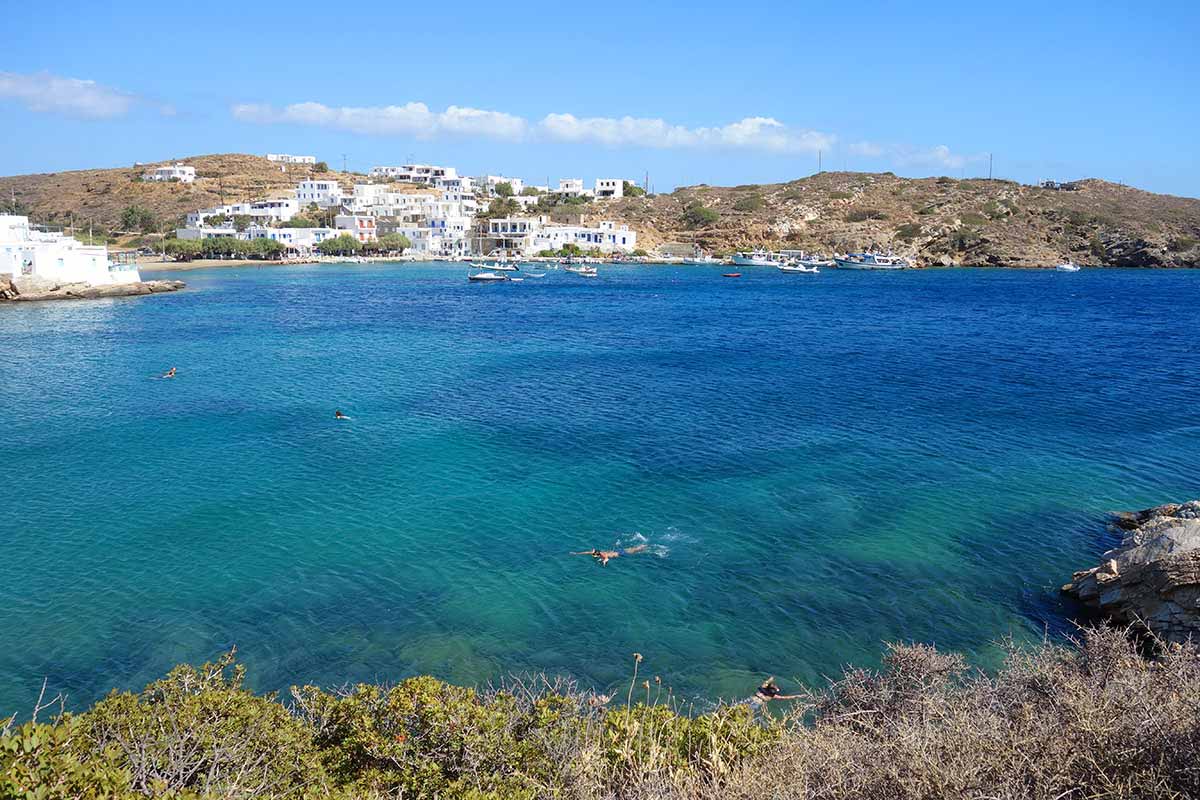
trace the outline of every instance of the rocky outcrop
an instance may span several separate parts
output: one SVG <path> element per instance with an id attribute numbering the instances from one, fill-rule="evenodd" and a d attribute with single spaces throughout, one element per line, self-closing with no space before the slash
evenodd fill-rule
<path id="1" fill-rule="evenodd" d="M 156 294 L 175 291 L 183 288 L 187 285 L 182 281 L 174 280 L 156 280 L 122 284 L 97 286 L 86 283 L 77 283 L 51 286 L 33 291 L 18 291 L 16 286 L 10 281 L 7 285 L 0 285 L 0 301 L 22 302 L 52 300 L 95 299 Z"/>
<path id="2" fill-rule="evenodd" d="M 1200 500 L 1180 504 L 1169 504 L 1137 512 L 1117 514 L 1112 524 L 1125 532 L 1121 545 L 1104 554 L 1104 564 L 1076 573 L 1062 591 L 1118 623 L 1141 623 L 1166 641 L 1183 642 L 1190 638 L 1200 641 Z"/>

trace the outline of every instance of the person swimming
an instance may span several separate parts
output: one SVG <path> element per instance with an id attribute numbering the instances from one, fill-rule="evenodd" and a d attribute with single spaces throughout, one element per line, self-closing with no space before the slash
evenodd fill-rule
<path id="1" fill-rule="evenodd" d="M 760 707 L 773 700 L 788 700 L 797 699 L 802 695 L 796 694 L 786 695 L 782 694 L 780 687 L 774 682 L 774 675 L 767 679 L 759 686 L 754 695 L 748 702 L 755 707 Z"/>
<path id="2" fill-rule="evenodd" d="M 606 565 L 610 559 L 618 557 L 622 555 L 630 555 L 642 552 L 647 549 L 647 545 L 643 544 L 621 550 L 601 550 L 594 548 L 590 550 L 572 553 L 572 555 L 590 555 L 596 560 L 600 562 L 602 566 Z"/>
<path id="3" fill-rule="evenodd" d="M 344 414 L 339 410 L 335 410 L 335 419 L 340 420 L 349 420 L 350 418 Z"/>
<path id="4" fill-rule="evenodd" d="M 165 378 L 174 378 L 176 375 L 176 367 L 172 367 L 160 377 Z"/>

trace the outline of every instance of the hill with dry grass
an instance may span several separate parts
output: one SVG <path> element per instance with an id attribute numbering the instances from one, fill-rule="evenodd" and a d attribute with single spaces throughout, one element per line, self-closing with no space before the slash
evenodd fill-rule
<path id="1" fill-rule="evenodd" d="M 887 173 L 825 172 L 786 183 L 722 187 L 698 185 L 655 196 L 602 201 L 563 208 L 591 220 L 610 219 L 629 224 L 638 231 L 640 245 L 649 251 L 667 242 L 722 253 L 753 247 L 800 249 L 821 253 L 890 249 L 923 265 L 1049 266 L 1068 258 L 1091 266 L 1200 267 L 1200 200 L 1156 194 L 1099 180 L 1078 181 L 1070 190 L 1048 189 L 999 180 L 938 178 L 910 179 Z M 297 181 L 314 175 L 313 166 L 281 165 L 253 155 L 223 154 L 181 159 L 198 170 L 195 184 L 142 182 L 141 175 L 155 165 L 0 177 L 0 200 L 15 199 L 39 223 L 117 229 L 123 210 L 132 205 L 148 209 L 166 230 L 179 223 L 188 212 L 216 204 L 290 195 Z M 331 171 L 320 174 L 337 180 L 347 189 L 364 175 Z"/>
<path id="2" fill-rule="evenodd" d="M 147 209 L 167 227 L 173 227 L 189 212 L 223 203 L 286 196 L 294 193 L 296 183 L 315 174 L 312 165 L 279 164 L 258 156 L 239 154 L 218 154 L 179 159 L 196 169 L 197 179 L 191 184 L 140 180 L 141 176 L 155 167 L 173 162 L 158 162 L 122 168 L 85 170 L 25 175 L 0 178 L 0 197 L 9 202 L 15 196 L 19 208 L 26 209 L 36 222 L 54 225 L 88 226 L 89 222 L 98 229 L 115 230 L 125 208 L 134 205 Z M 319 176 L 338 180 L 349 189 L 357 175 L 329 170 Z"/>
<path id="3" fill-rule="evenodd" d="M 589 217 L 623 220 L 639 230 L 639 244 L 649 249 L 665 242 L 692 243 L 718 253 L 753 247 L 801 249 L 822 253 L 868 250 L 892 250 L 925 265 L 1049 266 L 1071 257 L 1078 263 L 1108 266 L 1200 266 L 1200 200 L 1155 194 L 1099 180 L 1078 181 L 1071 190 L 1045 189 L 1002 180 L 936 178 L 908 179 L 885 173 L 826 172 L 786 183 L 729 187 L 689 186 L 664 195 L 597 202 L 585 210 Z"/>

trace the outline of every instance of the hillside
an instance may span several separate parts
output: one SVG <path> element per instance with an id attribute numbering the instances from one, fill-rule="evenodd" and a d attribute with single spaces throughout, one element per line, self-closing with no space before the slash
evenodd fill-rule
<path id="1" fill-rule="evenodd" d="M 1083 264 L 1115 266 L 1200 266 L 1200 200 L 1155 194 L 1098 180 L 1079 181 L 1075 191 L 1044 189 L 1000 180 L 936 178 L 910 179 L 888 174 L 827 172 L 786 183 L 730 187 L 690 186 L 665 195 L 600 202 L 585 209 L 590 217 L 617 219 L 639 229 L 639 243 L 648 250 L 665 242 L 694 243 L 717 253 L 755 246 L 809 250 L 822 253 L 872 249 L 893 250 L 925 264 L 1047 266 L 1069 257 Z M 718 215 L 712 223 L 693 212 L 689 222 L 688 209 L 698 204 Z"/>
<path id="2" fill-rule="evenodd" d="M 122 211 L 131 205 L 144 207 L 171 227 L 189 212 L 225 202 L 235 202 L 273 196 L 285 196 L 293 191 L 297 182 L 314 174 L 312 165 L 281 165 L 258 156 L 238 154 L 219 154 L 178 159 L 196 168 L 197 178 L 193 184 L 141 181 L 141 176 L 154 167 L 171 163 L 167 161 L 120 168 L 87 170 L 25 175 L 0 178 L 0 196 L 6 204 L 15 196 L 19 208 L 27 209 L 33 219 L 40 223 L 67 225 L 73 219 L 76 227 L 90 223 L 110 231 L 118 225 Z M 330 170 L 320 176 L 338 180 L 349 189 L 357 176 Z"/>
<path id="3" fill-rule="evenodd" d="M 1098 180 L 1077 181 L 1075 190 L 1052 190 L 998 180 L 937 178 L 909 179 L 886 173 L 826 172 L 785 183 L 729 187 L 687 186 L 668 194 L 564 207 L 591 220 L 610 219 L 628 223 L 639 232 L 639 245 L 650 251 L 665 243 L 694 244 L 719 253 L 758 246 L 807 250 L 822 253 L 870 249 L 893 250 L 923 264 L 1047 266 L 1070 257 L 1082 265 L 1200 267 L 1200 200 L 1156 194 Z M 169 229 L 191 211 L 218 203 L 287 195 L 298 180 L 311 176 L 313 167 L 287 164 L 287 171 L 257 155 L 225 154 L 181 159 L 198 170 L 195 184 L 142 182 L 139 177 L 152 166 L 37 174 L 0 178 L 0 200 L 13 198 L 39 223 L 117 228 L 122 211 L 130 205 L 145 207 Z M 350 187 L 359 174 L 330 171 L 322 174 Z"/>

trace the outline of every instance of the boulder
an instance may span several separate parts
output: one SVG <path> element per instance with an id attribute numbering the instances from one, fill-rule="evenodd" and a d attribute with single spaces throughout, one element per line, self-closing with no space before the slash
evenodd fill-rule
<path id="1" fill-rule="evenodd" d="M 1191 638 L 1200 641 L 1200 504 L 1199 500 L 1181 504 L 1170 504 L 1140 511 L 1115 515 L 1112 525 L 1125 533 L 1121 545 L 1104 554 L 1104 562 L 1099 566 L 1074 573 L 1071 582 L 1062 587 L 1063 592 L 1119 624 L 1140 623 L 1160 638 L 1181 643 Z"/>
<path id="2" fill-rule="evenodd" d="M 50 286 L 34 290 L 27 288 L 11 294 L 0 292 L 0 300 L 20 301 L 24 302 L 48 300 L 79 299 L 94 299 L 145 295 L 175 291 L 185 287 L 185 282 L 174 280 L 161 280 L 121 284 L 97 286 L 85 283 L 76 283 Z"/>

